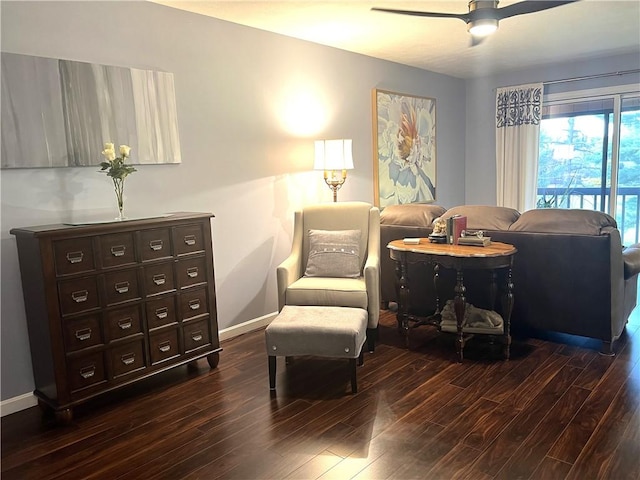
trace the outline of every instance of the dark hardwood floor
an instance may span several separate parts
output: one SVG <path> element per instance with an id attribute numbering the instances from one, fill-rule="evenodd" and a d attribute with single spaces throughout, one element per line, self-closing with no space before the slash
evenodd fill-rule
<path id="1" fill-rule="evenodd" d="M 181 367 L 153 379 L 77 408 L 71 426 L 57 427 L 35 407 L 2 418 L 1 479 L 259 479 L 541 479 L 640 479 L 640 314 L 636 308 L 623 338 L 616 344 L 616 357 L 599 356 L 597 343 L 565 336 L 514 339 L 511 361 L 502 361 L 499 349 L 480 341 L 468 345 L 464 364 L 456 364 L 453 337 L 426 326 L 411 331 L 411 350 L 405 350 L 391 313 L 383 311 L 379 343 L 374 354 L 366 353 L 364 365 L 358 368 L 358 394 L 351 395 L 347 361 L 303 357 L 286 366 L 278 361 L 277 394 L 270 397 L 263 330 L 224 342 L 219 367 L 211 371 L 203 359 L 196 368 Z"/>

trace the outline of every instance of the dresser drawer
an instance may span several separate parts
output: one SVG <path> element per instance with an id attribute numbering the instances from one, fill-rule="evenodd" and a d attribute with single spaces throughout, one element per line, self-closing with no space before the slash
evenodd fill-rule
<path id="1" fill-rule="evenodd" d="M 98 294 L 97 277 L 87 277 L 78 279 L 58 282 L 58 290 L 60 311 L 64 315 L 79 313 L 98 308 L 100 304 Z"/>
<path id="2" fill-rule="evenodd" d="M 147 296 L 151 296 L 164 293 L 175 291 L 173 262 L 167 262 L 158 264 L 145 266 L 143 276 L 144 276 L 145 292 Z"/>
<path id="3" fill-rule="evenodd" d="M 177 322 L 175 303 L 175 296 L 170 296 L 155 300 L 146 302 L 146 313 L 148 328 L 150 330 L 160 327 L 172 324 Z"/>
<path id="4" fill-rule="evenodd" d="M 130 342 L 113 348 L 108 351 L 108 356 L 110 361 L 112 376 L 116 378 L 139 370 L 145 368 L 144 349 L 144 341 L 141 339 L 134 342 Z"/>
<path id="5" fill-rule="evenodd" d="M 185 288 L 196 285 L 207 283 L 207 271 L 205 265 L 205 257 L 197 257 L 195 258 L 183 258 L 176 263 L 176 273 L 178 285 L 179 288 Z"/>
<path id="6" fill-rule="evenodd" d="M 173 234 L 174 246 L 174 252 L 177 256 L 204 251 L 205 247 L 204 236 L 202 226 L 201 224 L 195 224 L 191 225 L 187 225 L 174 228 Z"/>
<path id="7" fill-rule="evenodd" d="M 184 324 L 183 330 L 184 336 L 184 350 L 186 354 L 202 347 L 210 345 L 211 339 L 208 323 L 208 320 L 203 320 L 201 321 L 193 322 Z"/>
<path id="8" fill-rule="evenodd" d="M 100 315 L 95 314 L 76 319 L 64 321 L 64 326 L 63 324 L 65 348 L 67 352 L 75 351 L 92 346 L 104 343 L 102 337 Z"/>
<path id="9" fill-rule="evenodd" d="M 156 364 L 174 357 L 180 355 L 180 351 L 178 341 L 178 331 L 175 327 L 161 332 L 152 334 L 149 341 L 150 347 L 151 364 Z"/>
<path id="10" fill-rule="evenodd" d="M 106 380 L 103 357 L 103 352 L 96 352 L 96 353 L 68 360 L 67 376 L 71 392 L 97 384 Z"/>
<path id="11" fill-rule="evenodd" d="M 106 312 L 106 329 L 109 341 L 115 340 L 143 332 L 142 331 L 142 324 L 141 305 L 137 305 L 110 311 Z"/>
<path id="12" fill-rule="evenodd" d="M 103 268 L 135 264 L 136 260 L 134 245 L 134 238 L 132 233 L 117 233 L 119 234 L 103 235 L 99 237 L 100 253 Z"/>
<path id="13" fill-rule="evenodd" d="M 192 291 L 190 290 L 182 293 L 180 297 L 180 311 L 182 320 L 188 320 L 188 319 L 208 314 L 207 291 L 203 287 Z"/>
<path id="14" fill-rule="evenodd" d="M 92 237 L 82 237 L 73 239 L 54 241 L 53 243 L 55 268 L 58 276 L 89 272 L 95 270 L 95 265 L 92 241 Z"/>
<path id="15" fill-rule="evenodd" d="M 131 269 L 129 270 L 115 271 L 104 275 L 105 285 L 105 297 L 107 305 L 113 305 L 128 301 L 136 300 L 141 298 L 138 282 L 138 269 Z"/>
<path id="16" fill-rule="evenodd" d="M 169 229 L 151 229 L 149 230 L 144 230 L 140 232 L 140 243 L 141 261 L 148 261 L 172 257 L 171 248 L 171 237 Z"/>

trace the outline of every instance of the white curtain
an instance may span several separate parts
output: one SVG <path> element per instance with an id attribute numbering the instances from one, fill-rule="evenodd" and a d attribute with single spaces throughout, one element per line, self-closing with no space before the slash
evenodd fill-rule
<path id="1" fill-rule="evenodd" d="M 497 205 L 516 209 L 522 212 L 536 207 L 537 171 L 539 144 L 539 133 L 543 92 L 543 83 L 525 85 L 499 88 L 496 95 L 496 139 L 497 183 Z"/>

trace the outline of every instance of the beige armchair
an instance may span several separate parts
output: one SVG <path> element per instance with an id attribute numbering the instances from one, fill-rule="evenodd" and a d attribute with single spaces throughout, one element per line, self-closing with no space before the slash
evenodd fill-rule
<path id="1" fill-rule="evenodd" d="M 307 206 L 303 210 L 295 212 L 292 252 L 277 268 L 277 279 L 279 311 L 286 305 L 309 306 L 329 306 L 362 308 L 367 311 L 367 340 L 369 351 L 374 351 L 380 310 L 380 242 L 379 209 L 365 202 L 343 202 Z"/>

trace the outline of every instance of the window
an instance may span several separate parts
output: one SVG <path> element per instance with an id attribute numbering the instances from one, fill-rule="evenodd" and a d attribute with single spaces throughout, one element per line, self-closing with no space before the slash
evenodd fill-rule
<path id="1" fill-rule="evenodd" d="M 640 94 L 636 92 L 603 94 L 599 91 L 597 96 L 590 92 L 574 92 L 571 98 L 545 98 L 540 129 L 540 147 L 537 186 L 537 208 L 585 208 L 606 212 L 615 217 L 625 245 L 639 242 L 640 154 Z"/>

